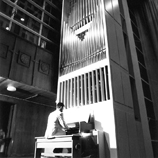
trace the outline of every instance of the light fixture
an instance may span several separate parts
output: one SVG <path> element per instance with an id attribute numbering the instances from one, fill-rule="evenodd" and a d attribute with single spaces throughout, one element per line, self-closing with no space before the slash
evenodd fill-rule
<path id="1" fill-rule="evenodd" d="M 22 21 L 25 21 L 25 19 L 23 18 L 19 19 Z"/>
<path id="2" fill-rule="evenodd" d="M 16 91 L 16 87 L 12 86 L 13 85 L 8 85 L 7 90 L 10 91 Z"/>
<path id="3" fill-rule="evenodd" d="M 9 27 L 6 27 L 6 30 L 9 30 Z"/>

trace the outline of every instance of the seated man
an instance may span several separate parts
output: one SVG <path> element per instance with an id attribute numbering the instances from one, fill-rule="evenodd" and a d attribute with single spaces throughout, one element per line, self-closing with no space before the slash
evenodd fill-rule
<path id="1" fill-rule="evenodd" d="M 50 113 L 48 117 L 47 127 L 46 130 L 45 134 L 45 138 L 51 138 L 52 136 L 59 135 L 65 135 L 66 133 L 66 129 L 67 131 L 68 127 L 65 122 L 63 117 L 63 113 L 61 112 L 63 112 L 64 104 L 60 102 L 56 105 L 56 110 Z M 69 152 L 68 150 L 70 149 L 56 148 L 55 148 L 53 152 L 56 153 L 65 152 Z"/>
<path id="2" fill-rule="evenodd" d="M 51 137 L 55 135 L 64 135 L 66 134 L 65 130 L 66 131 L 67 128 L 68 130 L 68 127 L 65 122 L 63 117 L 63 113 L 61 112 L 63 112 L 64 104 L 60 102 L 60 104 L 59 102 L 56 106 L 56 110 L 50 113 L 48 119 L 47 126 L 45 134 L 45 138 L 47 138 Z"/>

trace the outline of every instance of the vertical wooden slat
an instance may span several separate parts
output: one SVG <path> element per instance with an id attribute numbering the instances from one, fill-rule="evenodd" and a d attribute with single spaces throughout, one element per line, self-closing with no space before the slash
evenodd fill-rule
<path id="1" fill-rule="evenodd" d="M 83 82 L 84 79 L 82 74 L 80 78 L 81 79 L 80 82 L 81 80 L 80 84 L 81 83 L 80 87 L 81 85 L 81 93 L 80 91 L 81 97 L 81 105 L 84 105 L 84 97 L 83 99 L 84 95 L 84 91 Z"/>
<path id="2" fill-rule="evenodd" d="M 104 68 L 104 72 L 103 76 L 104 74 L 104 79 L 105 91 L 105 95 L 106 101 L 108 99 L 108 95 L 107 92 L 108 94 L 107 89 L 107 84 L 106 71 L 105 66 Z"/>
<path id="3" fill-rule="evenodd" d="M 60 90 L 59 95 L 59 100 L 57 101 L 61 102 L 61 93 L 62 87 L 62 83 L 60 81 L 59 87 L 60 85 L 59 90 Z"/>
<path id="4" fill-rule="evenodd" d="M 72 78 L 72 90 L 71 97 L 72 95 L 71 101 L 72 99 L 72 105 L 71 105 L 73 108 L 74 104 L 74 78 Z"/>
<path id="5" fill-rule="evenodd" d="M 91 82 L 90 84 L 91 80 L 90 71 L 88 74 L 88 92 L 89 104 L 93 103 L 92 102 L 91 97 Z"/>
<path id="6" fill-rule="evenodd" d="M 63 98 L 62 101 L 64 105 L 65 103 L 65 81 L 63 81 Z"/>
<path id="7" fill-rule="evenodd" d="M 106 69 L 105 73 L 106 71 L 106 76 L 107 88 L 107 95 L 108 99 L 110 99 L 110 95 L 109 82 L 109 77 L 108 70 L 108 66 L 105 66 L 105 71 Z"/>
<path id="8" fill-rule="evenodd" d="M 88 100 L 87 95 L 87 85 L 88 87 L 87 83 L 87 79 L 86 75 L 88 74 L 84 74 L 84 95 L 85 101 L 85 105 L 87 105 L 87 98 Z"/>
<path id="9" fill-rule="evenodd" d="M 105 101 L 105 90 L 104 92 L 105 88 L 104 90 L 105 84 L 103 79 L 104 71 L 103 73 L 102 68 L 99 69 L 100 73 L 100 77 L 101 87 L 101 100 L 104 101 Z"/>
<path id="10" fill-rule="evenodd" d="M 67 81 L 67 101 L 66 99 L 67 104 L 67 108 L 69 108 L 70 100 L 69 101 L 70 96 L 70 92 L 69 94 L 70 88 L 70 84 L 68 79 Z"/>
<path id="11" fill-rule="evenodd" d="M 70 109 L 72 106 L 72 79 L 70 79 Z"/>
<path id="12" fill-rule="evenodd" d="M 77 78 L 75 76 L 74 81 L 74 98 L 73 103 L 74 101 L 74 107 L 77 106 L 76 101 L 77 95 L 76 91 L 77 93 L 77 86 L 76 81 L 77 83 Z"/>
<path id="13" fill-rule="evenodd" d="M 64 83 L 64 102 L 63 102 L 66 108 L 67 105 L 66 104 L 67 92 L 66 94 L 67 85 L 65 80 Z"/>
<path id="14" fill-rule="evenodd" d="M 91 99 L 93 99 L 93 103 L 97 102 L 96 101 L 96 99 L 95 96 L 96 98 L 95 93 L 95 80 L 94 82 L 95 78 L 94 75 L 94 71 L 92 71 L 92 94 L 93 98 Z"/>
<path id="15" fill-rule="evenodd" d="M 61 98 L 60 102 L 63 102 L 63 82 L 61 82 L 61 97 L 59 98 Z"/>
<path id="16" fill-rule="evenodd" d="M 81 76 L 79 76 L 79 107 L 81 104 Z"/>
<path id="17" fill-rule="evenodd" d="M 99 96 L 99 81 L 98 74 L 99 76 L 98 71 L 96 68 L 95 72 L 96 72 L 95 78 L 96 76 L 96 86 L 97 96 L 97 100 L 95 101 L 99 102 L 100 101 Z"/>
<path id="18" fill-rule="evenodd" d="M 79 83 L 79 75 L 77 78 L 77 106 L 79 106 L 80 94 L 79 95 L 80 90 Z"/>

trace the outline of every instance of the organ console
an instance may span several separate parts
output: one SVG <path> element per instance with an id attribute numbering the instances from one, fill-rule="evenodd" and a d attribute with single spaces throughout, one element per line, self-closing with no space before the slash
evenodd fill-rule
<path id="1" fill-rule="evenodd" d="M 54 136 L 48 139 L 46 139 L 43 137 L 36 137 L 35 140 L 35 147 L 34 158 L 53 158 L 57 157 L 68 158 L 99 158 L 103 151 L 100 146 L 103 148 L 103 132 L 97 131 L 92 128 L 93 127 L 91 123 L 81 122 L 76 122 L 69 125 L 68 125 L 70 128 L 65 135 Z M 61 149 L 69 149 L 68 152 L 63 152 L 65 151 L 61 150 L 61 152 L 54 152 L 57 151 L 53 149 Z"/>

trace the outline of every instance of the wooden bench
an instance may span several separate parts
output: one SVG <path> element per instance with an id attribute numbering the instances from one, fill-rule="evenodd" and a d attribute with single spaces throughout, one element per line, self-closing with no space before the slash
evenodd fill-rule
<path id="1" fill-rule="evenodd" d="M 60 136 L 55 136 L 50 139 L 46 139 L 43 137 L 36 137 L 35 140 L 35 147 L 34 158 L 45 158 L 47 157 L 52 158 L 56 156 L 64 157 L 77 158 L 81 158 L 81 147 L 80 149 L 81 144 L 80 135 L 64 135 Z M 71 148 L 71 153 L 55 153 L 52 151 L 56 148 Z M 49 151 L 46 150 L 49 149 Z"/>

